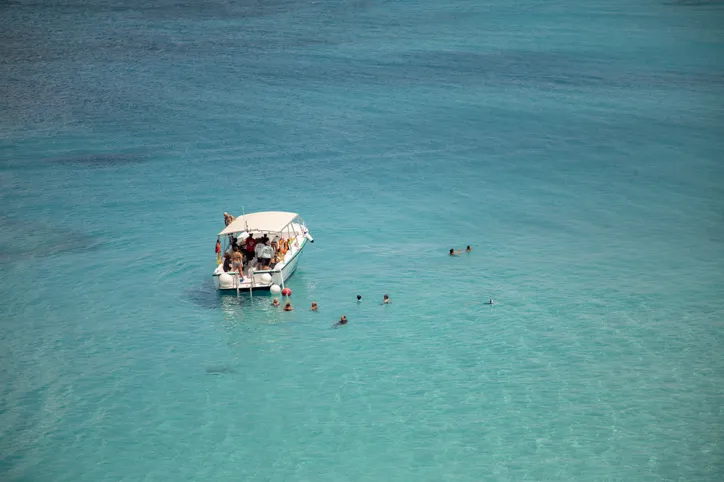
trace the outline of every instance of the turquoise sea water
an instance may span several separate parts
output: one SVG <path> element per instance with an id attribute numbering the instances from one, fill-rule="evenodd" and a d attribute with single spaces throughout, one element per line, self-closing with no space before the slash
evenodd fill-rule
<path id="1" fill-rule="evenodd" d="M 717 481 L 724 479 L 724 165 L 724 4 L 715 1 L 459 2 L 401 1 L 124 2 L 91 0 L 44 3 L 4 1 L 0 7 L 0 479 L 16 481 L 293 481 L 668 480 Z M 278 209 L 301 212 L 315 238 L 290 283 L 294 313 L 272 309 L 269 296 L 221 296 L 213 290 L 214 244 L 224 211 L 239 213 Z M 446 251 L 469 244 L 473 252 L 451 259 Z M 342 313 L 351 320 L 346 327 L 330 328 Z"/>

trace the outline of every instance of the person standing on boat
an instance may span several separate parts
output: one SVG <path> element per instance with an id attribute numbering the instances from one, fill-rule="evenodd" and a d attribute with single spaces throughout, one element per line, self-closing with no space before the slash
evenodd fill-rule
<path id="1" fill-rule="evenodd" d="M 254 256 L 259 269 L 263 266 L 262 253 L 262 251 L 265 246 L 261 238 L 256 240 L 256 242 L 254 250 Z"/>
<path id="2" fill-rule="evenodd" d="M 246 257 L 248 263 L 250 263 L 254 260 L 255 256 L 255 251 L 256 241 L 253 237 L 251 233 L 249 233 L 245 241 L 244 246 L 244 250 Z"/>
<path id="3" fill-rule="evenodd" d="M 261 257 L 261 263 L 263 267 L 267 268 L 271 268 L 272 260 L 275 254 L 273 247 L 269 245 L 268 240 L 263 246 L 260 251 Z"/>

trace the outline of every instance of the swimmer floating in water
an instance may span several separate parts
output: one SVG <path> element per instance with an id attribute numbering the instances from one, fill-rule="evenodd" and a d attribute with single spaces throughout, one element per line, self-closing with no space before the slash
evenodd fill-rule
<path id="1" fill-rule="evenodd" d="M 312 304 L 310 310 L 311 311 L 318 311 L 318 306 L 316 302 L 312 302 Z"/>
<path id="2" fill-rule="evenodd" d="M 388 295 L 386 293 L 383 298 L 383 304 L 388 304 L 390 303 L 390 299 Z"/>
<path id="3" fill-rule="evenodd" d="M 362 299 L 362 296 L 361 295 L 357 295 L 357 302 L 360 303 Z"/>
<path id="4" fill-rule="evenodd" d="M 449 255 L 452 256 L 456 256 L 460 255 L 460 252 L 459 248 L 456 252 L 452 247 L 449 252 Z"/>
<path id="5" fill-rule="evenodd" d="M 466 249 L 466 252 L 471 252 L 471 247 L 469 244 Z"/>
<path id="6" fill-rule="evenodd" d="M 491 297 L 488 302 L 484 303 L 488 305 L 493 305 L 494 303 L 494 302 Z"/>
<path id="7" fill-rule="evenodd" d="M 335 327 L 336 327 L 347 324 L 347 320 L 348 321 L 345 315 L 342 315 L 340 319 L 334 326 Z"/>
<path id="8" fill-rule="evenodd" d="M 288 301 L 287 301 L 284 307 L 284 311 L 293 311 L 293 308 L 290 302 Z"/>
<path id="9" fill-rule="evenodd" d="M 278 298 L 274 298 L 272 305 L 276 307 L 278 307 L 280 303 L 279 302 Z"/>

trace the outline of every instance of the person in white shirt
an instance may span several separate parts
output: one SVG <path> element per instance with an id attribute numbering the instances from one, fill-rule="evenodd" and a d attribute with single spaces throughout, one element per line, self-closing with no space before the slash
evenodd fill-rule
<path id="1" fill-rule="evenodd" d="M 255 254 L 255 256 L 258 268 L 260 269 L 263 261 L 261 256 L 262 250 L 265 246 L 261 239 L 258 239 L 254 250 Z"/>
<path id="2" fill-rule="evenodd" d="M 267 240 L 267 244 L 264 245 L 261 251 L 262 266 L 267 269 L 271 268 L 272 260 L 275 254 L 275 251 L 273 247 L 269 245 Z"/>

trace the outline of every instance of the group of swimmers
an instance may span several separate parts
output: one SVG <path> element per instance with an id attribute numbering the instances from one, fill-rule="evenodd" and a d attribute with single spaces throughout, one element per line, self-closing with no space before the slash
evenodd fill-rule
<path id="1" fill-rule="evenodd" d="M 460 249 L 456 250 L 452 247 L 449 251 L 449 255 L 452 256 L 459 256 L 461 252 L 461 250 Z M 483 304 L 491 305 L 495 304 L 491 297 L 488 301 Z M 471 246 L 467 245 L 466 250 L 467 254 L 471 252 Z"/>
<path id="2" fill-rule="evenodd" d="M 339 321 L 333 326 L 345 325 L 348 321 L 346 316 L 342 315 Z M 288 299 L 283 308 L 284 311 L 293 311 L 294 309 L 291 304 L 291 303 Z M 390 303 L 390 299 L 388 294 L 384 294 L 382 304 L 384 305 Z M 316 302 L 312 302 L 311 306 L 310 311 L 318 311 L 318 305 Z M 274 298 L 272 304 L 275 307 L 279 307 L 280 305 L 278 298 Z M 357 295 L 357 303 L 361 303 L 362 299 L 362 295 Z"/>
<path id="3" fill-rule="evenodd" d="M 452 247 L 449 251 L 449 255 L 452 256 L 459 256 L 461 252 L 461 251 L 459 248 L 457 251 L 453 248 Z M 471 247 L 469 244 L 466 248 L 466 252 L 470 253 L 471 251 Z"/>
<path id="4" fill-rule="evenodd" d="M 339 321 L 334 326 L 346 325 L 348 321 L 346 316 L 342 315 Z M 289 300 L 287 300 L 283 308 L 284 311 L 293 311 L 294 309 Z M 460 249 L 456 250 L 452 247 L 449 252 L 449 256 L 456 256 L 460 255 L 461 251 Z M 386 293 L 383 297 L 382 304 L 390 304 L 390 299 Z M 316 302 L 312 302 L 310 311 L 318 311 L 318 305 Z M 274 298 L 272 304 L 275 307 L 279 307 L 280 303 L 278 298 Z M 485 304 L 493 306 L 494 302 L 491 297 Z M 362 299 L 362 295 L 357 295 L 357 303 L 361 303 Z M 471 246 L 467 244 L 466 252 L 471 253 Z"/>

